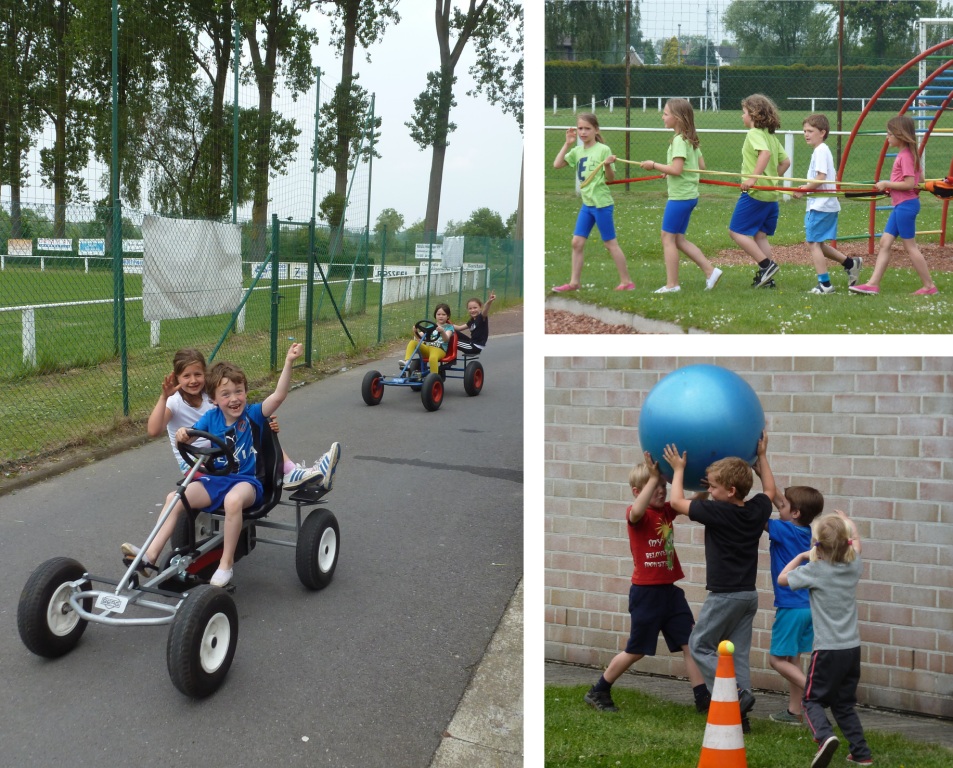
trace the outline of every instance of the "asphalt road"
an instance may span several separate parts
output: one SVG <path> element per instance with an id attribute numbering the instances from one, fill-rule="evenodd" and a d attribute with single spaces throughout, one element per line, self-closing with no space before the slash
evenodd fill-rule
<path id="1" fill-rule="evenodd" d="M 523 508 L 522 395 L 522 335 L 497 336 L 483 358 L 487 381 L 480 397 L 467 398 L 461 381 L 448 380 L 445 402 L 439 412 L 426 413 L 416 392 L 388 387 L 379 407 L 365 406 L 359 386 L 367 369 L 396 370 L 394 359 L 358 367 L 294 391 L 279 411 L 282 444 L 294 459 L 313 461 L 336 439 L 345 451 L 328 504 L 341 524 L 341 555 L 333 583 L 321 592 L 309 592 L 297 581 L 293 549 L 261 544 L 236 566 L 234 595 L 239 611 L 239 642 L 234 662 L 222 688 L 206 700 L 192 701 L 173 688 L 166 667 L 167 627 L 108 627 L 91 624 L 76 649 L 54 662 L 34 656 L 21 644 L 15 623 L 20 590 L 34 567 L 52 556 L 73 556 L 95 575 L 120 575 L 119 543 L 143 540 L 176 476 L 169 446 L 161 439 L 0 498 L 0 674 L 0 767 L 58 765 L 89 768 L 191 764 L 211 766 L 427 766 L 522 575 Z"/>

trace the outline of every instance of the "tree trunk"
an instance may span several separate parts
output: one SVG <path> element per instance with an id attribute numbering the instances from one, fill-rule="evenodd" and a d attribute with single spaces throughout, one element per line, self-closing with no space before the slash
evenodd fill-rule
<path id="1" fill-rule="evenodd" d="M 437 232 L 443 172 L 446 152 L 446 142 L 433 145 L 432 159 L 424 229 L 425 233 Z"/>
<path id="2" fill-rule="evenodd" d="M 54 238 L 65 238 L 65 214 L 67 194 L 66 168 L 67 114 L 69 101 L 68 96 L 66 38 L 68 22 L 68 0 L 62 0 L 57 8 L 54 37 L 58 42 L 56 53 L 56 113 L 53 117 L 54 131 L 54 152 L 52 182 L 54 193 Z"/>

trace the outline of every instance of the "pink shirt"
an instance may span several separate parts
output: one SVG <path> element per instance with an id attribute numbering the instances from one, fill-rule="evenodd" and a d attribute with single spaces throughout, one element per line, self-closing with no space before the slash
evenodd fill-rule
<path id="1" fill-rule="evenodd" d="M 922 168 L 918 170 L 915 167 L 915 160 L 910 148 L 904 147 L 895 158 L 890 177 L 890 182 L 903 182 L 906 177 L 914 177 L 918 185 L 923 181 L 923 175 Z M 917 199 L 919 190 L 915 188 L 911 190 L 889 190 L 890 197 L 893 205 L 896 206 L 905 201 Z"/>

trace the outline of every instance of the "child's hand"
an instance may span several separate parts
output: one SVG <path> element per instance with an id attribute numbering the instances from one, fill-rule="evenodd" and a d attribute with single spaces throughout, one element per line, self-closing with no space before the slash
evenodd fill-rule
<path id="1" fill-rule="evenodd" d="M 273 416 L 269 417 L 268 421 L 269 425 L 272 430 L 276 434 L 280 432 L 280 428 L 278 422 L 277 417 L 273 415 Z"/>
<path id="2" fill-rule="evenodd" d="M 604 165 L 609 166 L 616 162 L 617 156 L 613 154 L 608 155 L 604 161 Z"/>
<path id="3" fill-rule="evenodd" d="M 651 160 L 646 160 L 639 163 L 640 167 L 644 170 L 654 169 L 655 165 L 655 162 Z"/>
<path id="4" fill-rule="evenodd" d="M 763 431 L 759 440 L 757 448 L 757 452 L 759 459 L 764 456 L 766 456 L 767 447 L 768 443 L 768 436 L 766 432 L 767 431 Z"/>
<path id="5" fill-rule="evenodd" d="M 296 342 L 291 344 L 291 345 L 286 356 L 286 361 L 292 361 L 297 359 L 301 357 L 303 353 L 303 344 Z"/>
<path id="6" fill-rule="evenodd" d="M 162 395 L 167 399 L 173 395 L 178 389 L 178 385 L 177 378 L 174 372 L 169 374 L 163 379 L 162 386 Z"/>
<path id="7" fill-rule="evenodd" d="M 491 292 L 488 298 L 486 303 L 488 304 L 494 301 L 495 301 L 496 297 L 495 291 L 491 290 Z"/>
<path id="8" fill-rule="evenodd" d="M 566 146 L 570 147 L 576 143 L 577 137 L 577 132 L 576 128 L 568 128 L 566 132 Z"/>
<path id="9" fill-rule="evenodd" d="M 888 188 L 888 181 L 886 180 L 876 181 L 875 186 L 877 190 L 882 191 L 886 191 Z"/>
<path id="10" fill-rule="evenodd" d="M 176 430 L 175 437 L 177 443 L 181 442 L 182 443 L 190 444 L 194 438 L 190 438 L 188 433 L 188 429 L 184 427 L 180 427 L 180 428 Z"/>
<path id="11" fill-rule="evenodd" d="M 675 445 L 671 444 L 666 444 L 663 451 L 663 457 L 670 466 L 676 471 L 680 469 L 684 470 L 687 465 L 687 451 L 679 454 Z"/>
<path id="12" fill-rule="evenodd" d="M 659 463 L 652 458 L 651 454 L 646 450 L 643 455 L 644 457 L 644 461 L 648 469 L 650 477 L 658 478 L 660 475 Z"/>

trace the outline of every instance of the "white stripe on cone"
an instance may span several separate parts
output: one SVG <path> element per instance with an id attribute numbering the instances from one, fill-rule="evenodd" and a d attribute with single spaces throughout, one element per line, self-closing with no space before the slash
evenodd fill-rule
<path id="1" fill-rule="evenodd" d="M 719 725 L 707 724 L 703 741 L 703 747 L 708 749 L 729 750 L 744 749 L 744 743 L 742 730 L 740 725 Z"/>
<path id="2" fill-rule="evenodd" d="M 738 701 L 738 696 L 737 685 L 734 677 L 727 678 L 725 677 L 716 677 L 715 680 L 712 693 L 712 700 L 722 702 L 731 702 Z"/>

